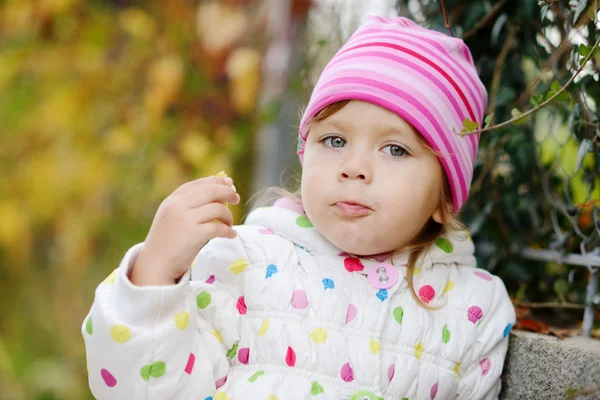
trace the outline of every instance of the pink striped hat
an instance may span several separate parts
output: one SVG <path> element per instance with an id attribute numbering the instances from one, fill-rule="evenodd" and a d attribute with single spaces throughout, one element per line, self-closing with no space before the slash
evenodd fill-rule
<path id="1" fill-rule="evenodd" d="M 372 103 L 392 111 L 410 123 L 434 149 L 442 154 L 440 158 L 451 188 L 455 213 L 459 211 L 467 199 L 472 178 L 480 134 L 460 135 L 465 117 L 482 125 L 487 103 L 487 92 L 478 75 L 468 48 L 461 39 L 421 27 L 411 20 L 403 17 L 391 18 L 369 16 L 326 66 L 317 83 L 300 123 L 298 147 L 298 153 L 302 163 L 305 141 L 309 132 L 309 121 L 322 109 L 328 105 L 343 100 L 360 100 Z"/>

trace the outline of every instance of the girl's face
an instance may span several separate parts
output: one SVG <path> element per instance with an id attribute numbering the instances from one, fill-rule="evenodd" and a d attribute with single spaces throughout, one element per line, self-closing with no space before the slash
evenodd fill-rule
<path id="1" fill-rule="evenodd" d="M 416 237 L 430 218 L 442 223 L 441 202 L 441 191 L 444 173 L 436 155 L 420 143 L 411 125 L 394 113 L 370 103 L 359 101 L 351 101 L 339 111 L 319 122 L 313 122 L 305 146 L 301 191 L 304 206 L 308 217 L 318 231 L 335 246 L 347 253 L 366 256 L 402 249 Z"/>

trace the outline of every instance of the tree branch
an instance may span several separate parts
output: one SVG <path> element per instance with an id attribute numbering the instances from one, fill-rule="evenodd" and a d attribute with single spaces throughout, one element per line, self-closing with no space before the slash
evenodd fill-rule
<path id="1" fill-rule="evenodd" d="M 465 40 L 469 39 L 472 36 L 483 26 L 488 23 L 505 4 L 508 0 L 501 0 L 493 6 L 487 14 L 480 20 L 476 23 L 472 29 L 463 35 L 462 39 Z"/>
<path id="2" fill-rule="evenodd" d="M 445 23 L 445 27 L 449 30 L 451 36 L 454 37 L 454 35 L 449 22 L 444 1 L 445 0 L 441 0 L 441 5 Z"/>

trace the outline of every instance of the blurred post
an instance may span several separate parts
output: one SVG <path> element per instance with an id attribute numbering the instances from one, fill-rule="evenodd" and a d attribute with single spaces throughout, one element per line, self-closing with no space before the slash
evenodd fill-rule
<path id="1" fill-rule="evenodd" d="M 263 85 L 260 103 L 260 109 L 264 121 L 256 136 L 256 158 L 253 188 L 253 193 L 270 186 L 279 186 L 293 175 L 293 170 L 285 169 L 291 165 L 299 165 L 295 153 L 299 110 L 302 105 L 301 95 L 298 91 L 290 89 L 290 78 L 299 66 L 302 52 L 307 15 L 312 0 L 267 0 L 268 13 L 267 20 L 267 48 L 263 68 Z"/>

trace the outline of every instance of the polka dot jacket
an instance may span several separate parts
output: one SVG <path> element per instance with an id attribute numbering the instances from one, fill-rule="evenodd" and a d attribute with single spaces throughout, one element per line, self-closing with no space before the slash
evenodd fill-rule
<path id="1" fill-rule="evenodd" d="M 414 275 L 414 291 L 433 311 L 420 306 L 412 296 L 405 275 L 408 254 L 399 254 L 390 259 L 357 258 L 341 252 L 320 236 L 303 213 L 302 206 L 283 199 L 273 206 L 253 211 L 243 226 L 236 226 L 237 239 L 213 239 L 200 252 L 189 271 L 177 285 L 138 287 L 129 282 L 128 273 L 143 245 L 131 247 L 119 267 L 97 287 L 93 307 L 81 326 L 86 348 L 90 389 L 97 399 L 301 400 L 379 399 L 497 399 L 510 330 L 516 316 L 502 280 L 475 266 L 474 247 L 466 232 L 441 238 L 418 262 Z"/>

